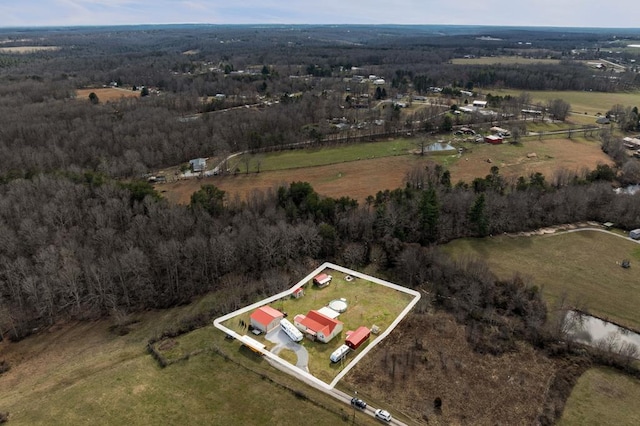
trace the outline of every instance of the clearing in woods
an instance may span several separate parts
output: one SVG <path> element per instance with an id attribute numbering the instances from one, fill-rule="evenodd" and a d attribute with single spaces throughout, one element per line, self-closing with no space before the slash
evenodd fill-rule
<path id="1" fill-rule="evenodd" d="M 76 92 L 76 99 L 89 101 L 89 94 L 93 92 L 97 95 L 100 102 L 106 102 L 118 100 L 125 98 L 140 98 L 140 91 L 135 91 L 128 89 L 110 87 L 105 88 L 92 88 L 78 89 Z"/>
<path id="2" fill-rule="evenodd" d="M 192 193 L 196 191 L 204 184 L 212 184 L 227 192 L 227 200 L 246 199 L 255 189 L 265 191 L 296 181 L 307 181 L 321 195 L 335 197 L 349 196 L 362 203 L 370 195 L 375 195 L 378 191 L 391 190 L 403 187 L 407 172 L 416 166 L 423 167 L 431 160 L 445 165 L 450 170 L 453 183 L 460 181 L 471 182 L 474 178 L 488 175 L 492 166 L 498 166 L 502 175 L 506 177 L 528 176 L 535 172 L 541 172 L 549 181 L 559 168 L 578 172 L 585 168 L 593 169 L 600 163 L 612 164 L 610 158 L 602 152 L 598 141 L 579 138 L 568 139 L 563 137 L 556 139 L 526 139 L 519 145 L 463 144 L 470 149 L 459 157 L 455 154 L 447 154 L 420 156 L 411 154 L 409 149 L 402 155 L 345 162 L 319 166 L 245 174 L 241 172 L 236 175 L 217 176 L 200 179 L 181 180 L 155 186 L 171 203 L 188 204 Z M 319 154 L 320 149 L 310 153 L 303 150 L 296 151 L 301 157 Z"/>

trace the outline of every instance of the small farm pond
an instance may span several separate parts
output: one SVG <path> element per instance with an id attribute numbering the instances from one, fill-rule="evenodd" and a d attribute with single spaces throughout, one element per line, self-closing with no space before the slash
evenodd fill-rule
<path id="1" fill-rule="evenodd" d="M 634 345 L 637 349 L 634 357 L 640 359 L 640 334 L 595 317 L 575 311 L 569 311 L 565 318 L 565 329 L 569 337 L 575 341 L 581 343 L 596 347 L 608 348 L 613 351 L 620 352 L 625 346 L 629 351 L 630 345 Z"/>

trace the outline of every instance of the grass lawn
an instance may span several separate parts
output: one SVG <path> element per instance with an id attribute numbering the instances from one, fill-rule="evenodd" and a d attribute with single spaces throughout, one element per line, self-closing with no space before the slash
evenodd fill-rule
<path id="1" fill-rule="evenodd" d="M 640 302 L 640 282 L 635 268 L 640 267 L 640 252 L 638 244 L 596 230 L 552 235 L 524 237 L 503 236 L 481 239 L 463 239 L 454 241 L 444 246 L 444 250 L 457 258 L 468 256 L 477 256 L 487 261 L 492 271 L 502 278 L 508 278 L 518 272 L 524 276 L 531 277 L 534 284 L 541 288 L 543 295 L 551 309 L 564 293 L 568 296 L 568 302 L 588 309 L 591 313 L 640 331 L 640 311 L 637 307 Z M 624 269 L 617 263 L 626 258 L 631 260 L 632 268 Z"/>
<path id="2" fill-rule="evenodd" d="M 640 93 L 636 92 L 628 92 L 612 93 L 581 91 L 530 91 L 499 89 L 494 90 L 486 90 L 485 93 L 490 93 L 495 96 L 499 95 L 502 96 L 508 95 L 517 96 L 524 92 L 530 94 L 533 103 L 540 102 L 544 104 L 551 100 L 558 99 L 562 99 L 571 105 L 571 110 L 575 113 L 569 118 L 586 113 L 591 116 L 599 112 L 604 115 L 614 105 L 619 104 L 632 107 L 636 106 L 640 106 Z"/>
<path id="3" fill-rule="evenodd" d="M 8 411 L 11 425 L 63 424 L 68 425 L 97 423 L 108 425 L 188 424 L 285 425 L 296 423 L 302 412 L 316 424 L 333 425 L 339 423 L 351 413 L 350 407 L 274 369 L 260 357 L 228 340 L 211 325 L 178 338 L 174 347 L 189 352 L 194 348 L 204 350 L 197 355 L 161 369 L 145 350 L 146 340 L 159 330 L 167 327 L 187 313 L 203 308 L 209 301 L 166 311 L 143 313 L 130 335 L 116 336 L 108 331 L 109 320 L 62 325 L 18 343 L 0 342 L 0 358 L 10 361 L 12 368 L 0 376 L 0 412 Z M 213 347 L 221 348 L 230 360 L 213 351 Z M 360 424 L 375 424 L 374 420 L 360 419 Z M 307 397 L 296 397 L 295 391 Z"/>
<path id="4" fill-rule="evenodd" d="M 575 386 L 567 402 L 562 416 L 558 424 L 562 426 L 585 425 L 635 425 L 640 424 L 640 381 L 610 369 L 602 368 L 593 368 L 584 373 Z"/>
<path id="5" fill-rule="evenodd" d="M 419 148 L 419 140 L 415 139 L 398 138 L 379 142 L 357 143 L 345 144 L 333 147 L 309 148 L 268 153 L 257 156 L 260 160 L 260 171 L 271 171 L 310 167 L 376 158 L 403 155 L 409 155 L 411 150 Z M 236 161 L 241 173 L 246 172 L 246 161 L 244 156 L 233 160 L 234 166 Z M 256 172 L 258 168 L 256 156 L 249 155 L 249 172 Z"/>
<path id="6" fill-rule="evenodd" d="M 348 310 L 337 318 L 344 323 L 343 331 L 328 343 L 314 342 L 306 339 L 301 342 L 309 353 L 309 373 L 329 384 L 346 364 L 332 364 L 329 359 L 330 354 L 336 349 L 343 344 L 348 330 L 354 330 L 360 326 L 365 326 L 369 328 L 375 324 L 383 331 L 391 324 L 412 299 L 411 295 L 356 277 L 351 283 L 344 280 L 344 274 L 331 270 L 324 271 L 334 277 L 331 283 L 327 288 L 320 289 L 309 284 L 305 285 L 305 295 L 299 299 L 285 298 L 270 305 L 276 309 L 288 313 L 290 322 L 298 314 L 306 314 L 309 310 L 322 308 L 334 299 L 345 298 L 348 304 Z M 240 334 L 247 333 L 240 327 L 240 319 L 249 324 L 250 312 L 228 320 L 224 325 Z M 264 336 L 251 336 L 269 347 L 274 345 L 263 338 Z M 363 348 L 375 338 L 373 334 Z"/>

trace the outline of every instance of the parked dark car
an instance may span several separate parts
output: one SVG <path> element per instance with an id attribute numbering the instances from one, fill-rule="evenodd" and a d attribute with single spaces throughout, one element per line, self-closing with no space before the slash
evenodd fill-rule
<path id="1" fill-rule="evenodd" d="M 353 397 L 351 400 L 351 404 L 354 406 L 363 410 L 366 409 L 367 405 L 363 400 L 356 398 L 358 397 Z"/>

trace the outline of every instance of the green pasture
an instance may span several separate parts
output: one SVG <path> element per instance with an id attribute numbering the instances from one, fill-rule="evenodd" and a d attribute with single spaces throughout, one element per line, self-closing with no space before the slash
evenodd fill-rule
<path id="1" fill-rule="evenodd" d="M 582 115 L 595 116 L 598 112 L 604 115 L 613 106 L 617 104 L 632 107 L 636 106 L 640 107 L 640 92 L 620 92 L 612 93 L 581 91 L 527 91 L 508 89 L 484 90 L 484 94 L 490 94 L 494 96 L 519 96 L 524 92 L 529 94 L 533 103 L 541 103 L 545 104 L 549 101 L 556 99 L 562 99 L 570 104 L 572 113 L 571 117 Z"/>
<path id="2" fill-rule="evenodd" d="M 296 314 L 305 314 L 310 310 L 317 310 L 326 305 L 332 300 L 342 298 L 346 299 L 348 304 L 348 310 L 341 314 L 338 319 L 344 323 L 343 331 L 328 343 L 314 342 L 306 339 L 301 342 L 309 353 L 309 372 L 316 377 L 328 383 L 332 381 L 349 360 L 348 356 L 343 363 L 332 364 L 329 359 L 330 354 L 336 349 L 343 344 L 348 330 L 354 330 L 361 326 L 371 327 L 376 324 L 382 332 L 394 321 L 411 300 L 412 296 L 372 282 L 358 278 L 350 282 L 344 281 L 344 274 L 328 269 L 327 273 L 333 276 L 331 284 L 327 287 L 320 289 L 310 284 L 305 285 L 305 295 L 298 299 L 287 297 L 272 303 L 272 307 L 288 314 L 288 319 L 292 322 Z M 249 331 L 241 327 L 241 320 L 248 324 L 251 311 L 228 320 L 224 325 L 240 334 L 244 334 Z M 268 347 L 274 346 L 262 336 L 250 335 Z M 285 351 L 281 353 L 286 360 L 291 359 L 290 355 Z M 373 334 L 365 346 L 376 338 Z"/>
<path id="3" fill-rule="evenodd" d="M 455 258 L 478 257 L 485 260 L 496 275 L 506 279 L 517 273 L 530 278 L 533 284 L 539 287 L 551 311 L 564 294 L 568 303 L 587 310 L 596 315 L 640 331 L 640 280 L 637 275 L 640 264 L 640 246 L 630 240 L 598 231 L 580 231 L 576 232 L 526 237 L 502 236 L 480 239 L 460 239 L 446 245 L 442 248 Z M 618 264 L 624 259 L 631 259 L 631 269 L 624 269 Z"/>
<path id="4" fill-rule="evenodd" d="M 640 424 L 640 381 L 632 377 L 610 369 L 602 368 L 594 368 L 585 372 L 579 379 L 566 403 L 563 414 L 558 423 L 559 426 L 616 425 L 635 425 Z"/>
<path id="5" fill-rule="evenodd" d="M 341 144 L 332 147 L 308 148 L 253 155 L 249 153 L 249 172 L 256 172 L 260 161 L 260 171 L 272 171 L 319 166 L 354 161 L 376 158 L 403 155 L 409 155 L 411 150 L 419 149 L 419 139 L 398 138 L 379 142 Z M 233 160 L 242 173 L 246 171 L 246 164 L 243 158 Z"/>
<path id="6" fill-rule="evenodd" d="M 120 425 L 179 424 L 290 425 L 303 415 L 313 419 L 315 425 L 336 425 L 352 413 L 349 407 L 293 378 L 274 369 L 264 359 L 229 339 L 211 325 L 174 339 L 173 354 L 200 352 L 188 359 L 160 368 L 157 363 L 145 350 L 147 339 L 158 332 L 174 325 L 183 318 L 203 310 L 221 296 L 213 294 L 200 302 L 181 308 L 141 314 L 131 333 L 125 336 L 116 336 L 108 331 L 109 321 L 81 323 L 64 332 L 40 335 L 14 344 L 23 353 L 22 360 L 27 363 L 37 358 L 37 374 L 30 363 L 26 371 L 19 362 L 14 362 L 11 371 L 0 376 L 0 412 L 8 411 L 11 425 L 83 425 L 87 424 Z M 376 424 L 371 418 L 359 418 L 359 424 Z"/>

